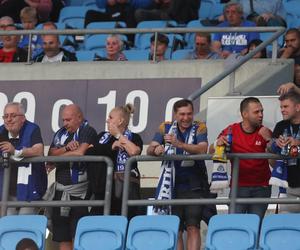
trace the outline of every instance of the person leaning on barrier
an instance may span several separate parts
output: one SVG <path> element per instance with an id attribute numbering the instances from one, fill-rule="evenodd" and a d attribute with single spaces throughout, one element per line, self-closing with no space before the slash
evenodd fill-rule
<path id="1" fill-rule="evenodd" d="M 1 139 L 0 146 L 1 153 L 7 153 L 17 160 L 20 160 L 25 157 L 43 156 L 44 147 L 40 129 L 38 125 L 27 120 L 26 120 L 24 108 L 22 104 L 15 102 L 7 103 L 4 109 L 3 116 L 4 125 L 0 126 L 0 135 Z M 44 163 L 14 163 L 10 165 L 11 168 L 9 194 L 9 200 L 28 201 L 40 200 L 46 191 L 47 185 L 47 177 Z M 38 209 L 34 207 L 22 207 L 20 208 L 9 208 L 7 212 L 9 214 L 36 214 Z M 1 177 L 0 185 L 2 189 L 3 182 Z M 1 173 L 3 170 L 1 167 Z"/>
<path id="2" fill-rule="evenodd" d="M 98 134 L 97 141 L 92 148 L 89 149 L 89 154 L 105 156 L 109 157 L 114 162 L 114 185 L 112 199 L 112 210 L 111 214 L 120 214 L 121 212 L 122 193 L 123 187 L 125 164 L 129 157 L 142 154 L 143 142 L 141 138 L 138 134 L 131 132 L 128 128 L 130 117 L 134 110 L 133 106 L 130 104 L 126 104 L 125 106 L 117 107 L 111 110 L 107 119 L 108 131 L 105 131 Z M 90 176 L 90 181 L 92 185 L 92 189 L 96 199 L 104 199 L 105 179 L 105 166 L 99 166 L 99 165 L 91 169 Z M 140 199 L 140 175 L 137 164 L 136 162 L 131 166 L 129 199 Z M 138 214 L 138 209 L 135 207 L 129 207 L 129 219 L 135 215 Z M 102 213 L 99 211 L 94 209 L 94 213 Z"/>
<path id="3" fill-rule="evenodd" d="M 238 123 L 234 123 L 226 127 L 220 134 L 214 144 L 214 147 L 228 145 L 227 135 L 231 129 L 232 136 L 231 153 L 262 153 L 266 152 L 267 144 L 271 138 L 271 130 L 262 125 L 263 119 L 263 107 L 258 98 L 253 97 L 249 97 L 242 100 L 240 104 L 240 109 L 242 121 Z M 271 188 L 269 185 L 269 180 L 271 175 L 267 159 L 244 159 L 239 161 L 239 171 L 237 197 L 240 198 L 269 198 L 271 195 Z M 262 220 L 268 205 L 266 204 L 237 204 L 235 212 L 238 213 L 253 213 L 258 215 Z M 211 145 L 210 152 L 214 153 L 214 148 Z"/>
<path id="4" fill-rule="evenodd" d="M 288 145 L 291 146 L 299 146 L 300 144 L 300 94 L 294 91 L 295 90 L 290 90 L 279 97 L 280 105 L 281 112 L 283 117 L 283 120 L 277 123 L 273 131 L 271 144 L 269 148 L 270 152 L 274 152 L 278 151 L 277 148 L 280 150 Z M 286 189 L 286 193 L 289 198 L 300 198 L 300 163 L 299 159 L 292 159 L 287 161 L 287 180 L 283 180 L 288 182 L 288 188 Z M 280 204 L 280 212 L 300 212 L 300 208 L 299 204 Z M 287 132 L 287 138 L 284 138 L 283 133 L 285 129 Z"/>
<path id="5" fill-rule="evenodd" d="M 156 133 L 147 150 L 147 154 L 155 156 L 176 154 L 177 155 L 202 154 L 206 154 L 208 146 L 207 137 L 207 130 L 206 125 L 202 122 L 193 120 L 194 111 L 192 102 L 186 99 L 182 99 L 174 103 L 173 110 L 175 120 L 172 122 L 163 122 L 159 127 L 159 131 Z M 204 160 L 192 161 L 162 161 L 162 171 L 158 187 L 156 193 L 157 199 L 169 199 L 173 198 L 184 199 L 207 197 L 209 191 L 209 187 L 206 167 Z M 183 230 L 187 230 L 187 248 L 191 250 L 200 249 L 200 235 L 199 230 L 200 226 L 200 222 L 202 218 L 203 206 L 199 205 L 181 205 L 172 207 L 172 214 L 180 216 L 180 232 L 178 242 L 178 249 L 183 249 L 183 238 L 182 236 Z M 162 214 L 171 213 L 168 208 L 158 208 L 154 211 Z M 169 181 L 175 178 L 175 185 Z M 172 175 L 175 170 L 175 176 Z"/>
<path id="6" fill-rule="evenodd" d="M 49 151 L 49 156 L 83 156 L 91 145 L 93 144 L 97 135 L 95 129 L 91 127 L 85 119 L 81 110 L 76 104 L 70 104 L 63 108 L 61 117 L 63 122 L 63 127 L 58 130 L 54 135 Z M 56 164 L 55 182 L 48 190 L 44 199 L 65 200 L 83 200 L 89 198 L 88 191 L 88 183 L 86 167 L 85 163 L 72 163 L 67 162 Z M 88 207 L 55 207 L 51 218 L 53 226 L 53 240 L 60 243 L 60 249 L 72 249 L 72 241 L 74 237 L 77 223 L 80 218 L 88 214 Z"/>

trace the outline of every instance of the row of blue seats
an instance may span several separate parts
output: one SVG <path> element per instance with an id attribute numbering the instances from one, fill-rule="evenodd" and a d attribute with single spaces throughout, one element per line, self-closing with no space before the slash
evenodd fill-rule
<path id="1" fill-rule="evenodd" d="M 300 214 L 274 214 L 265 216 L 261 223 L 258 216 L 253 214 L 226 214 L 224 215 L 219 215 L 213 216 L 209 222 L 205 249 L 208 250 L 274 250 L 300 250 Z"/>
<path id="2" fill-rule="evenodd" d="M 175 250 L 177 246 L 177 241 L 179 225 L 179 218 L 176 216 L 148 216 L 137 216 L 131 219 L 129 223 L 126 217 L 122 216 L 87 216 L 80 219 L 77 225 L 74 242 L 74 250 L 121 250 L 125 249 L 130 250 Z M 45 243 L 47 220 L 46 216 L 38 215 L 17 215 L 13 216 L 5 216 L 0 219 L 0 249 L 9 250 L 15 250 L 18 242 L 25 238 L 29 238 L 35 241 L 39 250 L 45 250 Z"/>
<path id="3" fill-rule="evenodd" d="M 176 216 L 147 216 L 146 215 L 133 217 L 128 224 L 127 217 L 121 216 L 87 216 L 80 219 L 77 226 L 74 242 L 74 250 L 95 250 L 100 248 L 104 250 L 112 249 L 117 250 L 176 250 L 179 225 L 179 218 Z M 275 214 L 265 216 L 262 223 L 257 215 L 251 214 L 226 214 L 222 215 L 215 215 L 210 219 L 207 232 L 205 250 L 300 250 L 300 214 Z M 24 238 L 29 238 L 35 241 L 39 250 L 45 250 L 45 239 L 47 220 L 45 216 L 39 215 L 21 215 L 17 216 L 5 216 L 0 219 L 0 249 L 11 250 L 15 250 L 17 243 Z"/>

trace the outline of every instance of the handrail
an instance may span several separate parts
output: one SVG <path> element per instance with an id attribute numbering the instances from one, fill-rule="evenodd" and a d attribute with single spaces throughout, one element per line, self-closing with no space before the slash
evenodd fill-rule
<path id="1" fill-rule="evenodd" d="M 214 204 L 218 205 L 223 204 L 229 205 L 229 213 L 235 213 L 236 204 L 249 204 L 253 203 L 262 204 L 300 204 L 300 199 L 286 198 L 237 198 L 238 181 L 239 163 L 239 159 L 279 159 L 286 158 L 279 155 L 267 153 L 236 153 L 232 154 L 228 154 L 227 157 L 229 159 L 233 159 L 232 176 L 231 190 L 231 194 L 230 198 L 226 198 L 208 199 L 209 198 L 201 199 L 181 199 L 159 200 L 129 200 L 129 185 L 131 164 L 138 162 L 151 161 L 176 160 L 212 160 L 212 155 L 207 154 L 191 155 L 181 155 L 155 156 L 136 156 L 130 157 L 126 163 L 125 169 L 123 193 L 122 202 L 122 215 L 127 216 L 128 210 L 128 206 L 152 205 L 156 206 L 165 205 L 195 205 L 202 204 L 200 205 Z M 300 155 L 296 158 L 300 159 Z"/>
<path id="2" fill-rule="evenodd" d="M 10 175 L 11 167 L 4 168 L 3 181 L 2 200 L 0 201 L 1 211 L 1 216 L 6 215 L 7 207 L 53 207 L 68 206 L 72 207 L 85 205 L 86 206 L 104 206 L 104 215 L 108 215 L 110 213 L 111 199 L 112 186 L 113 172 L 113 163 L 110 158 L 102 156 L 50 156 L 44 157 L 39 157 L 25 158 L 20 161 L 9 160 L 9 163 L 27 163 L 50 162 L 105 162 L 107 166 L 107 171 L 105 191 L 105 196 L 104 200 L 85 200 L 63 201 L 33 201 L 29 202 L 15 201 L 8 201 L 9 191 L 9 187 Z M 0 157 L 0 164 L 3 164 L 3 159 Z"/>

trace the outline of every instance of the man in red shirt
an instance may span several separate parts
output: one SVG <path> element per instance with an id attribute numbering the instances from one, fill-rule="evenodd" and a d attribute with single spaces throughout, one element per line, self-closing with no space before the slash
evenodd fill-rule
<path id="1" fill-rule="evenodd" d="M 27 57 L 27 53 L 24 49 L 18 48 L 18 44 L 20 37 L 16 35 L 4 35 L 0 37 L 0 39 L 3 44 L 3 46 L 0 50 L 0 62 L 8 63 L 13 62 L 26 62 Z M 9 17 L 5 16 L 0 19 L 0 29 L 3 30 L 8 31 L 13 30 L 17 30 L 17 28 L 14 23 L 12 19 Z"/>
<path id="2" fill-rule="evenodd" d="M 241 122 L 232 124 L 223 130 L 216 141 L 216 145 L 220 146 L 224 145 L 228 145 L 227 138 L 228 129 L 231 128 L 232 136 L 231 153 L 262 153 L 266 152 L 267 143 L 272 137 L 272 131 L 262 125 L 263 117 L 263 108 L 258 98 L 252 97 L 248 97 L 243 100 L 240 105 L 240 109 L 242 120 Z M 237 197 L 242 198 L 253 198 L 270 197 L 271 193 L 271 187 L 269 186 L 270 172 L 269 164 L 267 159 L 247 159 L 243 160 L 240 160 L 239 169 L 239 175 Z M 262 219 L 267 208 L 267 204 L 238 204 L 236 207 L 236 213 L 253 213 L 259 215 Z"/>

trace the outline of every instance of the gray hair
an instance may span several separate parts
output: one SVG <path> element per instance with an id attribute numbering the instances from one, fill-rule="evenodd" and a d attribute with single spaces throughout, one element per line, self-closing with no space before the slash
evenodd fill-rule
<path id="1" fill-rule="evenodd" d="M 226 3 L 224 7 L 223 12 L 225 15 L 225 11 L 228 10 L 226 9 L 232 6 L 236 6 L 238 12 L 242 14 L 243 14 L 243 8 L 241 4 L 235 0 L 231 0 L 230 2 Z"/>
<path id="2" fill-rule="evenodd" d="M 12 18 L 9 16 L 4 16 L 0 18 L 0 23 L 3 21 L 7 21 L 12 22 L 10 23 L 14 25 L 15 24 L 13 18 Z"/>
<path id="3" fill-rule="evenodd" d="M 4 111 L 7 107 L 11 106 L 15 106 L 18 107 L 18 111 L 19 109 L 20 114 L 25 115 L 25 109 L 22 103 L 16 102 L 10 102 L 6 104 L 4 108 Z"/>
<path id="4" fill-rule="evenodd" d="M 118 42 L 120 48 L 120 52 L 123 48 L 123 44 L 124 44 L 120 36 L 121 35 L 115 34 L 111 34 L 106 38 L 106 42 L 109 38 L 115 38 Z"/>

